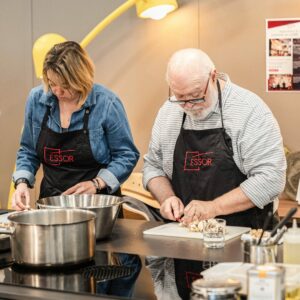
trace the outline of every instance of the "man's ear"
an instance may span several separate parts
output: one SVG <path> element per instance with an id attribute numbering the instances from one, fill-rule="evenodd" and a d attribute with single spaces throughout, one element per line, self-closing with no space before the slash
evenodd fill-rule
<path id="1" fill-rule="evenodd" d="M 216 78 L 216 77 L 217 72 L 215 68 L 212 72 L 211 70 L 211 77 L 213 82 L 215 82 Z"/>

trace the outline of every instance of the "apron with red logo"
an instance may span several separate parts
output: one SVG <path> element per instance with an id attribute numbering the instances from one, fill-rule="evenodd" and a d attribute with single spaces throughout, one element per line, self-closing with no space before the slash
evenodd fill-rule
<path id="1" fill-rule="evenodd" d="M 209 201 L 230 191 L 239 186 L 247 177 L 238 168 L 233 159 L 233 153 L 231 143 L 231 139 L 225 131 L 223 122 L 221 90 L 219 82 L 217 80 L 219 106 L 222 124 L 221 128 L 202 130 L 191 130 L 182 128 L 186 118 L 186 113 L 183 117 L 181 129 L 175 146 L 173 162 L 172 186 L 176 196 L 180 198 L 185 206 L 192 200 L 196 200 Z M 229 215 L 217 217 L 226 219 L 227 225 L 240 226 L 245 226 L 255 228 L 261 228 L 268 211 L 273 211 L 273 204 L 271 203 L 261 210 L 256 207 Z M 193 263 L 192 268 L 188 267 L 189 263 L 179 260 L 175 260 L 175 264 L 176 282 L 178 286 L 178 290 L 182 292 L 182 288 L 186 285 L 183 280 L 188 272 L 198 270 L 199 275 L 199 265 Z M 181 295 L 185 298 L 187 295 Z"/>
<path id="2" fill-rule="evenodd" d="M 91 180 L 96 177 L 100 169 L 106 167 L 106 166 L 96 161 L 93 156 L 90 144 L 88 127 L 88 123 L 90 110 L 86 107 L 83 119 L 83 128 L 79 130 L 60 133 L 55 132 L 47 127 L 47 121 L 50 114 L 50 107 L 48 107 L 43 119 L 41 131 L 37 143 L 37 153 L 43 165 L 44 176 L 41 183 L 40 194 L 40 198 L 60 195 L 66 190 L 79 182 Z M 100 193 L 107 193 L 107 189 L 103 189 Z"/>

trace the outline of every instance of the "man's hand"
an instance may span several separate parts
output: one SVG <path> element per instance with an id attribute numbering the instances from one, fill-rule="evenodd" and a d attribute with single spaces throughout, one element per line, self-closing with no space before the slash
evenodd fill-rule
<path id="1" fill-rule="evenodd" d="M 12 197 L 12 208 L 16 210 L 24 210 L 29 208 L 30 206 L 30 198 L 29 189 L 26 183 L 19 183 Z"/>
<path id="2" fill-rule="evenodd" d="M 213 201 L 209 201 L 193 200 L 185 207 L 184 211 L 183 222 L 188 225 L 189 224 L 194 221 L 197 221 L 204 220 L 216 217 L 216 205 Z"/>
<path id="3" fill-rule="evenodd" d="M 182 202 L 179 198 L 175 196 L 171 196 L 162 202 L 160 209 L 160 212 L 163 217 L 171 220 L 176 221 L 183 215 L 184 207 L 183 203 Z"/>
<path id="4" fill-rule="evenodd" d="M 81 182 L 71 187 L 62 194 L 63 195 L 68 195 L 85 194 L 94 194 L 96 193 L 96 189 L 92 181 L 83 181 L 85 182 Z"/>

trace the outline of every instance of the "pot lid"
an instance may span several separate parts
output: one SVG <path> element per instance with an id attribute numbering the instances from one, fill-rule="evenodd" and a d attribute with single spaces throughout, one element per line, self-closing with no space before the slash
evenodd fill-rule
<path id="1" fill-rule="evenodd" d="M 229 279 L 216 279 L 212 280 L 204 279 L 198 279 L 192 283 L 192 289 L 194 293 L 198 293 L 198 294 L 206 296 L 215 295 L 219 295 L 234 294 L 241 289 L 241 282 L 237 280 Z"/>

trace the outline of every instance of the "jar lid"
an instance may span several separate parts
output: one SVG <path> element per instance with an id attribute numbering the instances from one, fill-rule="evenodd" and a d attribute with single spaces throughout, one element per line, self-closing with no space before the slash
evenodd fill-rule
<path id="1" fill-rule="evenodd" d="M 234 294 L 241 289 L 241 282 L 237 280 L 229 279 L 224 280 L 222 279 L 215 279 L 211 280 L 205 279 L 198 279 L 192 283 L 192 291 L 197 294 L 203 295 L 204 296 L 221 295 Z"/>

